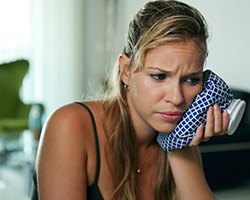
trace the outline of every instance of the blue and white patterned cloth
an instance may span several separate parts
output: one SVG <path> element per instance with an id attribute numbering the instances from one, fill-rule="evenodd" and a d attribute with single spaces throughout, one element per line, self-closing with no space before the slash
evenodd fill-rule
<path id="1" fill-rule="evenodd" d="M 197 127 L 201 124 L 205 125 L 206 121 L 206 113 L 208 108 L 216 102 L 220 106 L 221 110 L 225 110 L 229 107 L 230 103 L 234 97 L 232 92 L 225 82 L 213 72 L 207 69 L 204 73 L 204 86 L 202 92 L 197 95 L 194 101 L 189 108 L 185 113 L 181 121 L 177 125 L 175 129 L 170 133 L 159 133 L 157 137 L 157 142 L 164 150 L 168 152 L 174 149 L 180 149 L 189 144 L 193 138 L 195 134 Z"/>

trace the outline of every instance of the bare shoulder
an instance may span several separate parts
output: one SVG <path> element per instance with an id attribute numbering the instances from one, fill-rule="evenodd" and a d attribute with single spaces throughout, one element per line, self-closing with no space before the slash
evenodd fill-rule
<path id="1" fill-rule="evenodd" d="M 89 166 L 95 166 L 95 142 L 93 135 L 93 130 L 92 123 L 89 112 L 82 106 L 76 103 L 63 106 L 54 111 L 48 118 L 43 128 L 40 140 L 39 145 L 36 163 L 36 169 L 38 176 L 38 182 L 41 198 L 42 199 L 70 199 L 73 197 L 79 197 L 79 199 L 83 199 L 86 194 L 86 188 L 89 182 L 93 180 L 94 174 L 89 173 Z M 97 119 L 100 113 L 102 113 L 97 110 L 102 107 L 96 102 L 88 102 L 86 103 Z"/>
<path id="2" fill-rule="evenodd" d="M 89 112 L 83 106 L 76 103 L 72 103 L 61 107 L 56 110 L 49 116 L 44 125 L 41 136 L 41 140 L 47 139 L 48 137 L 52 140 L 67 140 L 64 142 L 80 142 L 81 144 L 80 146 L 84 148 L 83 142 L 87 140 L 93 130 L 92 129 L 92 124 Z M 93 112 L 97 115 L 97 112 L 95 112 L 95 108 L 99 105 L 95 102 L 86 102 L 87 107 L 93 108 Z"/>
<path id="3" fill-rule="evenodd" d="M 61 107 L 54 111 L 48 118 L 45 124 L 45 128 L 52 127 L 63 130 L 70 128 L 71 129 L 76 129 L 78 128 L 74 125 L 80 125 L 80 124 L 84 125 L 85 118 L 86 119 L 87 119 L 89 114 L 88 113 L 86 109 L 85 109 L 81 106 L 75 103 L 71 104 L 68 104 Z"/>

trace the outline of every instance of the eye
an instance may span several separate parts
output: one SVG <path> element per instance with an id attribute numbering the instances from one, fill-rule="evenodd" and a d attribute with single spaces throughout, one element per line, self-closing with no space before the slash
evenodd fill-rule
<path id="1" fill-rule="evenodd" d="M 201 82 L 203 80 L 199 77 L 187 77 L 185 80 L 185 82 L 189 83 L 187 84 L 195 85 Z"/>
<path id="2" fill-rule="evenodd" d="M 164 80 L 166 78 L 166 74 L 162 73 L 158 74 L 151 74 L 151 77 L 156 80 Z"/>

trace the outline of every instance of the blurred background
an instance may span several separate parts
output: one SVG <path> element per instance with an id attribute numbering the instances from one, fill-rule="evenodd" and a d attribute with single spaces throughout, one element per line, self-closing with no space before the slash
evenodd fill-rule
<path id="1" fill-rule="evenodd" d="M 15 199 L 28 199 L 31 185 L 31 179 L 37 144 L 39 139 L 39 132 L 45 119 L 58 107 L 71 102 L 81 100 L 86 100 L 93 97 L 103 84 L 108 73 L 122 49 L 129 23 L 136 11 L 142 7 L 147 0 L 0 0 L 0 99 L 1 103 L 0 112 L 0 136 L 0 199 L 10 200 Z M 208 43 L 209 51 L 206 67 L 213 70 L 219 75 L 235 90 L 238 96 L 248 101 L 250 89 L 250 35 L 250 15 L 249 10 L 250 2 L 246 0 L 235 1 L 231 0 L 210 1 L 183 0 L 188 4 L 192 5 L 202 12 L 208 23 L 210 38 Z M 242 136 L 226 143 L 226 148 L 224 142 L 216 141 L 210 145 L 212 152 L 217 154 L 222 153 L 218 160 L 222 161 L 222 170 L 232 165 L 238 165 L 239 168 L 234 168 L 225 175 L 230 177 L 232 172 L 236 177 L 242 166 L 248 169 L 243 174 L 237 184 L 226 188 L 214 187 L 219 199 L 235 199 L 233 194 L 237 196 L 237 200 L 244 199 L 250 199 L 249 169 L 250 155 L 250 143 L 249 134 L 250 115 L 245 113 L 243 128 L 238 135 Z M 204 161 L 208 153 L 210 161 L 211 151 L 204 147 Z M 12 94 L 8 95 L 12 87 L 19 97 Z M 9 119 L 14 116 L 20 118 L 14 122 Z M 240 159 L 237 163 L 232 159 L 232 155 Z M 21 66 L 27 66 L 21 73 Z M 22 110 L 21 114 L 16 113 L 18 109 Z M 16 126 L 12 131 L 10 124 Z M 23 122 L 23 129 L 18 129 Z M 229 156 L 227 160 L 219 159 Z M 13 110 L 7 111 L 8 106 Z M 213 161 L 211 165 L 218 165 Z M 16 70 L 14 66 L 20 66 Z M 14 95 L 15 101 L 11 100 Z M 216 177 L 221 179 L 220 174 Z"/>

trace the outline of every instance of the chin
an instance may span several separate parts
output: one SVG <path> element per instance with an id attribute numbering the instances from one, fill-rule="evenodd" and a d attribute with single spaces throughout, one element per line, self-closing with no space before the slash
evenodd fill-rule
<path id="1" fill-rule="evenodd" d="M 165 133 L 167 134 L 171 132 L 176 128 L 176 124 L 172 125 L 168 125 L 167 127 L 164 127 L 159 130 L 158 131 L 158 132 Z"/>

